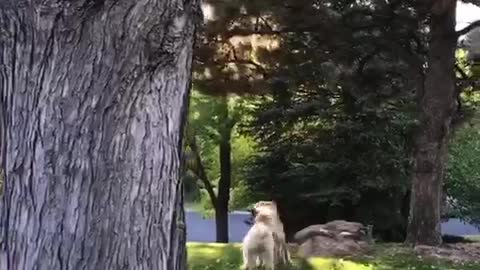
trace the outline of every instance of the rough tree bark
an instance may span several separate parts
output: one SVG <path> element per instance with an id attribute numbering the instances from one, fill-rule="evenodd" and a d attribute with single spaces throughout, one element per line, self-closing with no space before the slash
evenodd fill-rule
<path id="1" fill-rule="evenodd" d="M 5 115 L 4 109 L 6 109 L 2 105 L 4 102 L 4 96 L 0 94 L 0 170 L 2 170 L 3 172 L 4 166 L 5 146 L 6 146 L 5 141 L 6 134 Z"/>
<path id="2" fill-rule="evenodd" d="M 421 97 L 419 101 L 421 124 L 416 138 L 414 171 L 413 175 L 410 214 L 406 242 L 413 244 L 436 245 L 441 244 L 440 218 L 440 208 L 442 196 L 442 187 L 450 124 L 456 107 L 455 94 L 455 76 L 454 72 L 455 60 L 455 51 L 457 44 L 457 37 L 455 33 L 455 24 L 456 0 L 437 1 L 432 10 L 430 25 L 430 40 L 428 62 L 428 68 Z"/>
<path id="3" fill-rule="evenodd" d="M 182 187 L 180 180 L 182 131 L 185 120 L 190 86 L 192 50 L 195 29 L 200 13 L 198 0 L 83 0 L 75 1 L 57 0 L 35 1 L 0 0 L 0 88 L 6 123 L 6 179 L 0 219 L 0 270 L 101 269 L 157 269 L 168 270 L 185 269 L 185 232 Z"/>
<path id="4" fill-rule="evenodd" d="M 5 122 L 5 117 L 4 108 L 2 105 L 3 96 L 1 94 L 0 97 L 0 197 L 3 193 L 3 187 L 4 177 L 5 165 L 4 160 L 5 162 L 5 152 L 6 148 L 5 139 L 5 133 L 6 129 Z"/>
<path id="5" fill-rule="evenodd" d="M 228 101 L 228 97 L 226 94 L 223 98 L 221 119 L 220 128 L 219 158 L 220 164 L 220 180 L 219 178 L 217 197 L 215 207 L 216 235 L 216 242 L 221 243 L 228 243 L 229 239 L 228 230 L 229 226 L 228 213 L 230 197 L 231 181 L 231 136 L 232 128 L 231 119 L 229 118 Z"/>

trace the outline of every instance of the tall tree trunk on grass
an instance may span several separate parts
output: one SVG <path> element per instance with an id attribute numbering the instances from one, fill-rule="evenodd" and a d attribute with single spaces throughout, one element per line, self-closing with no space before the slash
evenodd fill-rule
<path id="1" fill-rule="evenodd" d="M 455 57 L 455 51 L 457 44 L 455 29 L 456 20 L 455 16 L 456 8 L 456 0 L 448 0 L 444 1 L 436 1 L 432 10 L 430 25 L 430 39 L 428 63 L 428 69 L 420 101 L 420 126 L 416 141 L 414 172 L 412 182 L 412 188 L 410 214 L 406 241 L 413 244 L 436 245 L 441 244 L 440 218 L 440 210 L 442 195 L 442 186 L 450 125 L 455 109 L 455 77 L 454 73 Z"/>
<path id="2" fill-rule="evenodd" d="M 232 130 L 231 119 L 229 118 L 228 103 L 228 96 L 224 96 L 223 99 L 221 120 L 220 127 L 219 159 L 220 161 L 220 177 L 215 208 L 216 232 L 216 241 L 220 243 L 228 243 L 229 239 L 228 230 L 229 226 L 228 219 L 228 213 L 230 196 L 231 180 L 231 134 Z"/>
<path id="3" fill-rule="evenodd" d="M 1 104 L 6 118 L 5 190 L 0 211 L 0 270 L 14 270 L 89 269 L 93 270 L 144 269 L 185 270 L 185 231 L 180 167 L 183 125 L 185 121 L 191 74 L 192 45 L 199 4 L 196 0 L 128 0 L 32 1 L 0 0 L 0 78 Z"/>

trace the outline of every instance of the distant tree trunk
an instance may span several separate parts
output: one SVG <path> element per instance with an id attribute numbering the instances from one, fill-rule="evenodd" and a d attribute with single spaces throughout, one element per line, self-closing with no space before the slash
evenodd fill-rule
<path id="1" fill-rule="evenodd" d="M 220 170 L 220 179 L 218 185 L 217 199 L 215 208 L 216 226 L 216 239 L 218 243 L 228 243 L 229 239 L 228 232 L 229 225 L 228 220 L 228 213 L 230 196 L 231 180 L 231 136 L 232 128 L 230 122 L 228 108 L 228 96 L 223 97 L 224 101 L 223 115 L 221 116 L 222 122 L 220 125 L 220 141 L 219 148 Z"/>
<path id="2" fill-rule="evenodd" d="M 200 3 L 195 0 L 168 0 L 128 1 L 122 0 L 34 1 L 0 0 L 0 95 L 6 121 L 6 180 L 0 215 L 0 270 L 24 270 L 81 269 L 94 270 L 145 269 L 186 270 L 185 231 L 180 167 L 182 138 L 190 86 L 193 38 Z"/>
<path id="3" fill-rule="evenodd" d="M 430 23 L 430 40 L 428 66 L 423 92 L 420 101 L 420 119 L 421 123 L 416 140 L 414 171 L 413 175 L 410 213 L 406 239 L 408 243 L 430 245 L 441 245 L 440 216 L 440 208 L 442 196 L 442 187 L 450 124 L 455 110 L 455 77 L 454 73 L 455 57 L 455 51 L 457 43 L 457 38 L 455 34 L 455 24 L 456 0 L 448 0 L 448 4 L 443 3 L 442 9 L 434 6 Z"/>

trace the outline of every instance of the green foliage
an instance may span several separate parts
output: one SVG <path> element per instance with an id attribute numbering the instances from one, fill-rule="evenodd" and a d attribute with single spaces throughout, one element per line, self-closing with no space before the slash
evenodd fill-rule
<path id="1" fill-rule="evenodd" d="M 416 11 L 415 1 L 325 1 L 299 0 L 267 1 L 205 1 L 215 6 L 215 19 L 209 20 L 197 53 L 196 84 L 202 91 L 222 96 L 226 92 L 263 94 L 256 99 L 248 101 L 248 116 L 253 106 L 253 118 L 239 120 L 241 128 L 234 131 L 234 179 L 232 207 L 239 208 L 259 199 L 276 199 L 280 204 L 287 230 L 291 233 L 308 225 L 336 218 L 351 219 L 374 225 L 375 231 L 388 240 L 402 240 L 409 206 L 409 186 L 413 131 L 415 124 L 417 90 L 424 85 L 419 82 L 424 72 L 428 43 L 426 27 L 428 18 Z M 467 83 L 459 86 L 463 91 L 460 101 L 461 107 L 459 120 L 468 119 L 479 100 L 474 87 Z M 458 77 L 472 77 L 468 61 L 464 51 L 458 51 Z M 209 169 L 209 177 L 217 177 L 218 166 L 213 159 Z M 245 142 L 237 144 L 247 149 L 244 156 L 235 146 L 241 135 L 245 136 Z M 267 41 L 279 44 L 274 50 L 257 44 Z M 254 43 L 250 34 L 262 33 Z M 205 156 L 217 156 L 213 147 L 212 154 L 205 152 Z"/>
<path id="2" fill-rule="evenodd" d="M 245 182 L 245 167 L 250 159 L 254 154 L 257 149 L 257 144 L 252 137 L 244 134 L 240 134 L 237 127 L 233 130 L 232 154 L 232 176 L 233 181 L 230 205 L 230 209 L 244 209 L 253 202 L 253 197 Z"/>
<path id="3" fill-rule="evenodd" d="M 452 214 L 470 221 L 480 223 L 480 126 L 478 125 L 467 126 L 457 131 L 455 136 L 450 146 L 448 166 L 446 181 L 446 188 L 449 196 L 453 199 L 451 203 L 453 208 Z"/>
<path id="4" fill-rule="evenodd" d="M 464 88 L 460 97 L 461 107 L 461 121 L 457 121 L 457 127 L 449 147 L 449 157 L 447 165 L 447 170 L 445 188 L 450 198 L 449 203 L 449 215 L 459 217 L 469 221 L 480 222 L 480 156 L 480 136 L 479 132 L 480 128 L 477 110 L 480 104 L 480 96 L 478 86 L 467 83 Z M 468 51 L 460 48 L 456 53 L 457 57 L 457 76 L 463 80 L 472 78 L 473 74 L 471 68 L 471 64 Z"/>
<path id="5" fill-rule="evenodd" d="M 212 203 L 211 199 L 205 189 L 201 189 L 200 196 L 200 200 L 197 202 L 195 211 L 196 210 L 200 212 L 204 218 L 213 218 L 215 215 L 215 210 Z"/>
<path id="6" fill-rule="evenodd" d="M 284 205 L 289 217 L 295 220 L 310 220 L 310 222 L 322 222 L 338 218 L 359 220 L 367 224 L 373 224 L 377 232 L 385 232 L 397 227 L 405 226 L 406 212 L 403 208 L 404 198 L 409 186 L 409 144 L 408 140 L 414 122 L 410 114 L 384 108 L 380 110 L 358 112 L 352 116 L 346 115 L 320 119 L 298 119 L 292 127 L 282 129 L 280 138 L 270 141 L 268 136 L 275 136 L 277 131 L 271 126 L 269 135 L 258 133 L 264 144 L 261 152 L 250 166 L 249 184 L 252 190 L 263 192 L 264 198 L 274 198 Z M 400 240 L 402 235 L 384 236 Z M 306 225 L 300 223 L 297 230 Z"/>
<path id="7" fill-rule="evenodd" d="M 191 171 L 187 171 L 185 174 L 183 179 L 184 185 L 185 200 L 187 205 L 191 204 L 192 202 L 196 202 L 200 200 L 201 200 L 201 190 L 198 185 L 197 182 L 197 177 Z"/>
<path id="8" fill-rule="evenodd" d="M 197 91 L 193 91 L 191 98 L 190 107 L 189 124 L 188 128 L 195 138 L 200 152 L 201 161 L 206 171 L 208 179 L 214 187 L 217 185 L 220 174 L 219 147 L 222 138 L 220 133 L 223 128 L 229 128 L 232 136 L 231 143 L 232 155 L 231 159 L 232 167 L 231 173 L 232 181 L 232 187 L 230 205 L 233 209 L 245 207 L 249 202 L 243 182 L 244 175 L 243 168 L 246 162 L 255 150 L 256 143 L 251 136 L 239 133 L 237 126 L 250 117 L 251 103 L 252 98 L 235 96 L 229 96 L 227 105 L 229 114 L 227 119 L 221 118 L 225 105 L 221 97 L 205 95 Z M 198 202 L 205 215 L 212 216 L 214 211 L 209 194 L 202 188 Z M 200 183 L 193 167 L 192 180 L 197 183 Z"/>
<path id="9" fill-rule="evenodd" d="M 272 97 L 266 97 L 257 105 L 256 118 L 248 129 L 258 141 L 260 150 L 249 167 L 248 185 L 252 193 L 257 193 L 258 198 L 276 199 L 283 211 L 287 230 L 294 232 L 310 224 L 339 218 L 359 221 L 374 225 L 375 231 L 390 240 L 403 240 L 402 234 L 408 212 L 408 195 L 410 172 L 411 135 L 415 124 L 415 85 L 413 81 L 412 62 L 421 62 L 424 58 L 425 35 L 421 31 L 423 21 L 418 19 L 406 1 L 390 5 L 382 1 L 363 2 L 336 1 L 330 5 L 319 5 L 314 1 L 303 1 L 306 10 L 311 4 L 309 13 L 317 13 L 317 18 L 321 18 L 322 32 L 294 31 L 283 36 L 282 49 L 286 53 L 278 59 L 280 63 L 276 72 L 278 79 L 272 87 Z M 280 22 L 287 28 L 298 28 L 305 27 L 299 21 L 293 22 L 282 17 Z M 326 36 L 329 29 L 334 29 L 338 33 Z"/>
<path id="10" fill-rule="evenodd" d="M 469 59 L 469 52 L 464 49 L 458 49 L 456 52 L 457 65 L 456 76 L 460 79 L 462 90 L 460 97 L 460 111 L 462 114 L 464 120 L 467 120 L 472 117 L 474 113 L 478 108 L 480 104 L 480 95 L 478 91 L 480 90 L 478 85 L 474 83 L 475 79 L 478 79 L 478 76 L 473 73 L 472 68 L 472 63 Z"/>

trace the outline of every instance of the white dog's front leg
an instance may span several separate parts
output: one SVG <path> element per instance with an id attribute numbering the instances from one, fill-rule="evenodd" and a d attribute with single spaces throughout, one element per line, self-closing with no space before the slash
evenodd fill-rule
<path id="1" fill-rule="evenodd" d="M 274 270 L 275 268 L 275 249 L 272 247 L 265 252 L 264 257 L 264 264 L 267 270 Z"/>
<path id="2" fill-rule="evenodd" d="M 243 266 L 240 268 L 243 269 L 248 270 L 252 270 L 256 268 L 257 256 L 251 252 L 247 252 L 249 251 L 245 249 L 243 251 Z"/>

